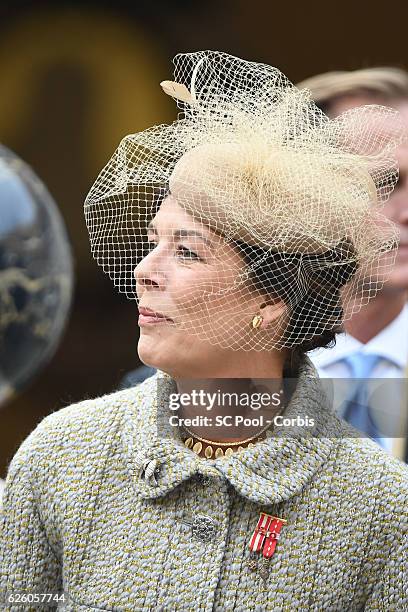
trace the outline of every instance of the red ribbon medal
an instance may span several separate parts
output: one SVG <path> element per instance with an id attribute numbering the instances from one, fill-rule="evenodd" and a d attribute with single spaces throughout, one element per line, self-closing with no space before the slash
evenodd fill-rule
<path id="1" fill-rule="evenodd" d="M 259 553 L 262 551 L 263 558 L 269 560 L 273 555 L 275 551 L 282 527 L 287 521 L 284 519 L 261 512 L 258 522 L 250 541 L 249 546 L 251 553 Z M 253 559 L 250 562 L 250 568 L 255 569 Z"/>

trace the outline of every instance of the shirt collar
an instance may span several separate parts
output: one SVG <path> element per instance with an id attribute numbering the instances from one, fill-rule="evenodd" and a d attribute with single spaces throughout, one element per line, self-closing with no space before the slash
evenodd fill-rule
<path id="1" fill-rule="evenodd" d="M 233 485 L 240 494 L 257 503 L 264 504 L 278 503 L 299 493 L 327 459 L 333 447 L 334 441 L 333 428 L 342 427 L 331 411 L 316 371 L 307 356 L 302 363 L 296 388 L 285 411 L 285 417 L 314 420 L 314 427 L 298 425 L 290 435 L 274 431 L 264 441 L 231 456 L 211 460 L 201 459 L 191 450 L 185 447 L 176 428 L 168 425 L 168 395 L 176 389 L 174 381 L 167 375 L 160 371 L 140 385 L 130 390 L 131 395 L 125 409 L 125 425 L 122 431 L 122 439 L 128 467 L 137 495 L 142 498 L 151 499 L 163 496 L 180 484 L 196 474 L 210 475 L 221 474 Z M 155 479 L 150 476 L 155 468 L 158 474 Z M 158 429 L 157 415 L 163 416 Z"/>
<path id="2" fill-rule="evenodd" d="M 375 354 L 379 355 L 395 364 L 402 369 L 406 367 L 408 354 L 408 305 L 405 305 L 397 317 L 374 337 L 368 342 L 364 344 L 349 334 L 345 333 L 341 333 L 336 336 L 336 346 L 329 348 L 322 348 L 314 350 L 310 354 L 316 367 L 320 368 L 324 368 L 339 361 L 348 355 L 357 351 L 361 351 L 368 354 Z"/>

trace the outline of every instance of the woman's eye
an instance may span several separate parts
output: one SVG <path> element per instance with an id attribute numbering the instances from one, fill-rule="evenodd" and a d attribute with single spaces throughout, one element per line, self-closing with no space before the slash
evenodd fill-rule
<path id="1" fill-rule="evenodd" d="M 200 260 L 200 257 L 195 253 L 187 248 L 183 246 L 178 246 L 177 251 L 177 255 L 181 255 L 184 259 L 196 260 Z"/>
<path id="2" fill-rule="evenodd" d="M 177 248 L 176 253 L 177 257 L 187 260 L 201 261 L 201 258 L 197 254 L 186 247 L 179 245 Z M 149 239 L 146 243 L 145 247 L 146 249 L 146 254 L 147 254 L 154 250 L 158 245 L 157 240 Z"/>

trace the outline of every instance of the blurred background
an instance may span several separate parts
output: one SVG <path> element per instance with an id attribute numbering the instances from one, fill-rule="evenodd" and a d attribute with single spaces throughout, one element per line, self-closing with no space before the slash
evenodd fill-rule
<path id="1" fill-rule="evenodd" d="M 125 134 L 142 130 L 156 123 L 167 123 L 176 118 L 176 105 L 160 88 L 159 81 L 172 78 L 172 57 L 178 52 L 212 49 L 278 66 L 294 83 L 319 72 L 391 64 L 408 70 L 407 28 L 408 8 L 406 3 L 393 4 L 392 12 L 371 2 L 334 4 L 325 2 L 303 3 L 237 0 L 195 3 L 184 0 L 166 0 L 123 2 L 37 2 L 0 2 L 0 142 L 26 161 L 44 182 L 57 203 L 67 228 L 74 256 L 75 277 L 74 298 L 66 329 L 55 355 L 28 387 L 0 410 L 0 477 L 5 477 L 7 466 L 17 448 L 44 416 L 71 403 L 113 391 L 125 373 L 139 365 L 137 354 L 138 327 L 136 304 L 117 293 L 110 281 L 92 259 L 83 214 L 83 201 L 94 180 Z"/>

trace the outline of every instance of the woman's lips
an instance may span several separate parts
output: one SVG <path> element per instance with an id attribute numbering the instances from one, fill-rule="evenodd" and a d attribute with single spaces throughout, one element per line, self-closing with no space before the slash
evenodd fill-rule
<path id="1" fill-rule="evenodd" d="M 173 320 L 160 313 L 151 310 L 143 307 L 139 308 L 139 315 L 138 322 L 139 326 L 159 324 L 173 322 Z"/>

